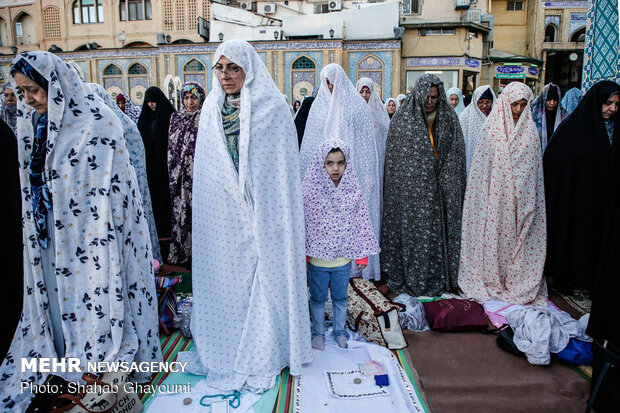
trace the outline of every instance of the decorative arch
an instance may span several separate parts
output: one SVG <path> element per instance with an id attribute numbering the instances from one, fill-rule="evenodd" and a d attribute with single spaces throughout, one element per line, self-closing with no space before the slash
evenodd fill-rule
<path id="1" fill-rule="evenodd" d="M 147 66 L 141 62 L 132 62 L 127 67 L 128 88 L 132 101 L 141 105 L 144 99 L 144 94 L 146 90 L 150 85 L 150 75 Z"/>
<path id="2" fill-rule="evenodd" d="M 558 28 L 554 23 L 550 23 L 546 25 L 545 30 L 545 35 L 544 42 L 556 42 L 557 40 Z"/>
<path id="3" fill-rule="evenodd" d="M 117 94 L 125 90 L 124 83 L 124 74 L 122 68 L 114 63 L 110 63 L 103 69 L 102 74 L 102 85 L 109 93 L 115 97 Z"/>
<path id="4" fill-rule="evenodd" d="M 183 83 L 190 81 L 194 81 L 200 84 L 206 90 L 206 66 L 203 62 L 196 58 L 193 58 L 183 65 L 182 75 L 183 77 Z"/>
<path id="5" fill-rule="evenodd" d="M 131 75 L 144 75 L 148 74 L 148 70 L 142 63 L 138 62 L 131 64 L 128 69 L 128 74 Z"/>
<path id="6" fill-rule="evenodd" d="M 13 27 L 15 35 L 16 43 L 17 45 L 21 45 L 30 44 L 36 43 L 35 21 L 32 15 L 24 10 L 22 10 L 17 13 L 15 18 L 13 20 Z"/>
<path id="7" fill-rule="evenodd" d="M 124 45 L 125 48 L 143 48 L 154 47 L 154 46 L 146 42 L 142 41 L 133 41 L 135 42 L 131 42 Z"/>
<path id="8" fill-rule="evenodd" d="M 375 84 L 375 90 L 379 95 L 382 100 L 383 98 L 383 85 L 385 65 L 382 59 L 372 54 L 368 54 L 360 59 L 357 65 L 357 80 L 363 77 L 367 77 L 373 80 Z"/>
<path id="9" fill-rule="evenodd" d="M 9 37 L 9 26 L 6 20 L 2 17 L 0 17 L 0 46 L 6 46 L 10 44 Z"/>
<path id="10" fill-rule="evenodd" d="M 49 39 L 58 38 L 62 38 L 61 25 L 60 12 L 59 8 L 54 6 L 50 6 L 43 9 L 44 31 L 44 36 Z"/>
<path id="11" fill-rule="evenodd" d="M 586 29 L 587 28 L 583 27 L 574 32 L 571 36 L 569 41 L 572 42 L 585 42 L 586 34 Z"/>
<path id="12" fill-rule="evenodd" d="M 317 65 L 315 60 L 304 54 L 302 54 L 292 61 L 290 66 L 291 92 L 292 90 L 291 102 L 297 100 L 301 101 L 304 97 L 312 95 L 317 83 Z"/>
<path id="13" fill-rule="evenodd" d="M 173 44 L 191 44 L 196 43 L 191 40 L 187 39 L 179 39 L 172 42 L 170 43 Z"/>

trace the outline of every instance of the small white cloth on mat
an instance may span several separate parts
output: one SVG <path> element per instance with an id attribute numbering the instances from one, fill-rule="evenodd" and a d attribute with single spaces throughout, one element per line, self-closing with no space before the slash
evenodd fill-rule
<path id="1" fill-rule="evenodd" d="M 363 376 L 360 371 L 350 370 L 352 371 L 328 371 L 324 373 L 326 383 L 329 394 L 335 397 L 343 399 L 358 399 L 389 395 L 389 386 L 380 387 L 375 384 L 374 376 L 370 377 Z M 360 383 L 355 383 L 358 378 Z"/>
<path id="2" fill-rule="evenodd" d="M 295 377 L 294 394 L 294 406 L 298 406 L 299 412 L 343 413 L 410 412 L 425 412 L 424 406 L 404 371 L 391 351 L 383 347 L 373 344 L 348 340 L 348 349 L 343 349 L 338 346 L 331 334 L 326 334 L 325 347 L 324 351 L 313 350 L 313 362 L 303 366 L 302 375 Z M 389 379 L 389 386 L 384 388 L 389 390 L 389 394 L 381 397 L 355 398 L 339 398 L 331 395 L 326 385 L 325 372 L 334 372 L 359 371 L 359 364 L 372 360 L 381 364 Z M 370 380 L 359 374 L 361 380 Z M 364 386 L 362 384 L 348 386 Z"/>

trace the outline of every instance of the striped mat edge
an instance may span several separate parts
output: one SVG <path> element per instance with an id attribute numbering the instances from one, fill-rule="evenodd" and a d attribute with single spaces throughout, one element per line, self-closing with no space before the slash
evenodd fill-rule
<path id="1" fill-rule="evenodd" d="M 160 340 L 163 362 L 169 363 L 175 361 L 179 352 L 184 351 L 189 351 L 194 347 L 193 340 L 189 339 L 186 339 L 180 331 L 177 331 L 166 337 L 161 337 Z M 167 378 L 170 373 L 168 372 L 159 372 L 153 379 L 150 384 L 155 386 L 155 388 L 161 384 Z M 153 393 L 141 393 L 139 396 L 143 405 L 155 394 Z"/>

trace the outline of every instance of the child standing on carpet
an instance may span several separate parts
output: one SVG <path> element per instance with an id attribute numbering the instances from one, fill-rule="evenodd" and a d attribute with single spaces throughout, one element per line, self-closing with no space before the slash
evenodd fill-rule
<path id="1" fill-rule="evenodd" d="M 310 289 L 310 296 L 312 347 L 318 350 L 324 350 L 324 317 L 328 286 L 331 290 L 334 318 L 333 323 L 334 335 L 340 347 L 347 348 L 348 335 L 345 328 L 348 296 L 348 282 L 351 269 L 351 260 L 356 260 L 357 269 L 361 271 L 368 265 L 368 255 L 378 254 L 380 250 L 356 173 L 353 168 L 348 144 L 335 138 L 324 142 L 318 149 L 308 167 L 303 182 L 303 187 L 306 239 L 306 251 L 308 263 L 308 278 Z"/>

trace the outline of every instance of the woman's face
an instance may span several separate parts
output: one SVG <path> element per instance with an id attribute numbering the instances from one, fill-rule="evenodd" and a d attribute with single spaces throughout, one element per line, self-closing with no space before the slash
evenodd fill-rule
<path id="1" fill-rule="evenodd" d="M 17 71 L 14 76 L 17 85 L 17 89 L 23 93 L 25 103 L 35 109 L 41 115 L 47 113 L 48 107 L 47 92 L 35 82 L 21 73 Z"/>
<path id="2" fill-rule="evenodd" d="M 5 103 L 10 106 L 15 105 L 17 104 L 17 100 L 15 95 L 12 89 L 11 88 L 7 88 L 4 92 L 5 99 Z"/>
<path id="3" fill-rule="evenodd" d="M 519 119 L 522 113 L 527 105 L 527 103 L 526 99 L 521 99 L 519 100 L 511 103 L 511 110 L 514 122 L 516 123 Z"/>
<path id="4" fill-rule="evenodd" d="M 394 114 L 396 110 L 396 106 L 395 102 L 391 100 L 390 102 L 389 100 L 387 107 L 387 111 L 390 115 Z"/>
<path id="5" fill-rule="evenodd" d="M 433 85 L 430 89 L 429 95 L 427 97 L 425 101 L 425 106 L 426 112 L 427 114 L 433 112 L 437 107 L 437 106 L 439 99 L 439 91 L 437 87 Z"/>
<path id="6" fill-rule="evenodd" d="M 484 113 L 486 114 L 487 113 L 491 110 L 492 106 L 492 100 L 490 99 L 479 99 L 477 103 L 478 108 Z"/>
<path id="7" fill-rule="evenodd" d="M 366 102 L 370 102 L 369 101 L 371 95 L 371 92 L 369 88 L 367 86 L 363 86 L 359 92 Z"/>
<path id="8" fill-rule="evenodd" d="M 333 84 L 327 79 L 326 78 L 328 88 L 331 94 L 332 91 L 333 93 Z"/>
<path id="9" fill-rule="evenodd" d="M 620 95 L 616 94 L 607 99 L 607 101 L 603 103 L 602 108 L 602 116 L 604 120 L 612 118 L 617 112 L 619 108 L 620 100 Z"/>
<path id="10" fill-rule="evenodd" d="M 294 106 L 294 110 L 297 111 L 300 107 L 300 103 L 299 101 L 295 101 Z"/>
<path id="11" fill-rule="evenodd" d="M 550 99 L 545 101 L 545 106 L 547 111 L 553 111 L 557 108 L 558 104 L 558 100 L 556 99 Z"/>
<path id="12" fill-rule="evenodd" d="M 223 90 L 229 95 L 238 93 L 241 89 L 244 83 L 245 78 L 245 74 L 242 68 L 224 56 L 221 56 L 214 68 L 218 79 Z"/>
<path id="13" fill-rule="evenodd" d="M 156 109 L 157 103 L 154 101 L 147 101 L 147 104 L 149 108 L 153 111 L 157 110 Z"/>
<path id="14" fill-rule="evenodd" d="M 200 108 L 200 101 L 193 93 L 189 92 L 185 92 L 184 95 L 183 99 L 183 103 L 185 107 L 188 111 L 192 113 L 196 111 Z"/>
<path id="15" fill-rule="evenodd" d="M 125 112 L 126 108 L 126 102 L 124 101 L 117 101 L 117 104 L 119 108 L 120 108 L 122 112 Z"/>
<path id="16" fill-rule="evenodd" d="M 455 108 L 457 107 L 459 103 L 459 99 L 458 95 L 454 94 L 451 94 L 449 98 L 449 103 L 451 106 L 451 107 Z"/>

